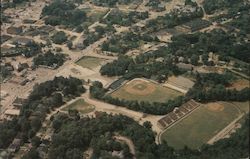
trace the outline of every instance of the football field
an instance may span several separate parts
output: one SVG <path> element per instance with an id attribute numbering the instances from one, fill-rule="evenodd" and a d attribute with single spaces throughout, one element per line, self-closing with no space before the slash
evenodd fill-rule
<path id="1" fill-rule="evenodd" d="M 229 124 L 241 114 L 241 112 L 238 107 L 233 104 L 224 102 L 211 103 L 203 105 L 198 108 L 192 113 L 182 120 L 170 127 L 162 134 L 161 139 L 167 141 L 167 143 L 175 148 L 180 149 L 186 145 L 191 148 L 196 149 L 205 143 L 215 135 Z"/>

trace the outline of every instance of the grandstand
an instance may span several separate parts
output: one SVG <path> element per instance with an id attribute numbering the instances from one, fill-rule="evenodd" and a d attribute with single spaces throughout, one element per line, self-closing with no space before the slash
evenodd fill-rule
<path id="1" fill-rule="evenodd" d="M 191 100 L 185 103 L 181 106 L 180 107 L 176 107 L 173 111 L 169 113 L 158 121 L 158 125 L 161 129 L 165 129 L 167 128 L 174 123 L 180 119 L 184 117 L 195 109 L 199 106 L 199 103 L 195 102 L 192 98 Z"/>

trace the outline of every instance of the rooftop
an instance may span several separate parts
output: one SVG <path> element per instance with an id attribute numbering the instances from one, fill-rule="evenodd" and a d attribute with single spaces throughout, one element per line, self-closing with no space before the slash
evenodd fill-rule
<path id="1" fill-rule="evenodd" d="M 14 109 L 8 109 L 5 111 L 5 115 L 18 116 L 20 114 L 20 110 Z"/>

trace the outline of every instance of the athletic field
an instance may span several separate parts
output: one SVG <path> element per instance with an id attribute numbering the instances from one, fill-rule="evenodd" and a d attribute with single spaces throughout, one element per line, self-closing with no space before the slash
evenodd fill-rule
<path id="1" fill-rule="evenodd" d="M 104 63 L 105 59 L 97 58 L 96 57 L 84 56 L 84 57 L 77 61 L 76 64 L 82 66 L 84 68 L 94 69 L 95 68 L 101 65 L 103 61 Z"/>
<path id="2" fill-rule="evenodd" d="M 204 105 L 202 105 L 187 117 L 173 125 L 173 126 L 169 128 L 162 134 L 161 139 L 167 141 L 169 145 L 177 149 L 181 149 L 186 145 L 191 148 L 196 149 L 205 143 L 215 135 L 229 124 L 241 114 L 240 110 L 234 104 L 223 102 L 217 103 L 211 103 Z"/>
<path id="3" fill-rule="evenodd" d="M 131 100 L 145 101 L 152 102 L 165 102 L 169 100 L 170 99 L 174 99 L 175 97 L 183 95 L 182 93 L 177 91 L 160 85 L 161 84 L 156 84 L 150 81 L 143 79 L 135 79 L 125 84 L 120 88 L 112 93 L 111 94 L 112 97 L 116 97 L 120 99 Z"/>
<path id="4" fill-rule="evenodd" d="M 68 109 L 74 110 L 78 110 L 80 113 L 85 114 L 89 113 L 95 110 L 95 107 L 94 106 L 89 104 L 90 103 L 85 102 L 85 100 L 84 99 L 80 99 L 76 101 L 66 107 L 61 110 L 66 111 L 70 110 Z"/>

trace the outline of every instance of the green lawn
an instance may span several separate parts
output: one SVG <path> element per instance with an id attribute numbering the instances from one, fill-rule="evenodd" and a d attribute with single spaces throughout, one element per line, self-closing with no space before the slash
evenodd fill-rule
<path id="1" fill-rule="evenodd" d="M 240 115 L 238 110 L 234 105 L 230 104 L 225 104 L 224 102 L 224 110 L 218 112 L 212 111 L 208 109 L 204 106 L 201 106 L 196 110 L 189 116 L 167 130 L 162 134 L 161 139 L 167 141 L 170 146 L 172 146 L 177 149 L 181 149 L 182 148 L 186 145 L 191 148 L 195 149 L 198 148 L 205 143 L 236 118 Z"/>
<path id="2" fill-rule="evenodd" d="M 83 68 L 87 68 L 92 69 L 97 67 L 104 61 L 106 60 L 99 58 L 92 57 L 86 56 L 82 58 L 75 63 L 77 64 L 83 67 Z"/>
<path id="3" fill-rule="evenodd" d="M 169 99 L 173 99 L 176 97 L 183 95 L 182 93 L 172 89 L 155 84 L 151 82 L 150 84 L 153 85 L 153 86 L 155 89 L 152 93 L 144 95 L 141 95 L 136 93 L 128 92 L 126 89 L 127 86 L 125 85 L 123 86 L 119 89 L 115 91 L 110 95 L 113 97 L 128 100 L 134 100 L 152 102 L 165 102 L 169 100 Z M 142 82 L 142 84 L 138 84 L 132 87 L 135 89 L 142 92 L 145 91 L 147 92 L 146 87 Z"/>
<path id="4" fill-rule="evenodd" d="M 89 26 L 94 23 L 100 20 L 108 11 L 108 9 L 100 10 L 94 10 L 90 8 L 83 8 L 85 9 L 80 9 L 86 12 L 87 14 L 87 16 L 86 21 L 81 24 L 86 27 Z"/>
<path id="5" fill-rule="evenodd" d="M 76 101 L 66 107 L 61 110 L 66 111 L 68 111 L 70 109 L 74 110 L 78 110 L 80 113 L 84 114 L 89 113 L 93 111 L 94 111 L 95 107 L 94 106 L 89 104 L 90 103 L 85 102 L 85 101 L 84 99 L 80 99 Z"/>

